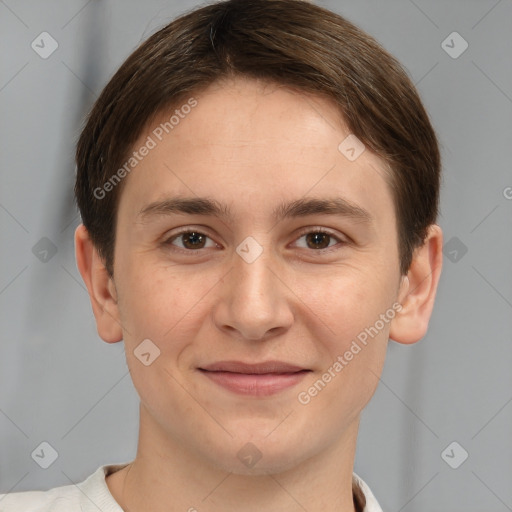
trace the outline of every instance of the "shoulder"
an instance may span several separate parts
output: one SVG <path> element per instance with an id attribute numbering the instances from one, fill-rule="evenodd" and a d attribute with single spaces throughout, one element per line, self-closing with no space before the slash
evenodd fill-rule
<path id="1" fill-rule="evenodd" d="M 364 497 L 362 501 L 362 508 L 363 512 L 383 512 L 376 498 L 367 483 L 357 474 L 353 471 L 353 483 L 362 493 Z"/>
<path id="2" fill-rule="evenodd" d="M 124 467 L 126 463 L 121 464 L 114 464 L 101 466 L 83 482 L 53 488 L 46 491 L 29 491 L 0 494 L 0 512 L 87 512 L 92 509 L 97 512 L 98 508 L 105 512 L 122 512 L 122 510 L 111 495 L 105 481 L 105 476 Z"/>
<path id="3" fill-rule="evenodd" d="M 35 512 L 62 512 L 67 511 L 71 512 L 75 510 L 80 512 L 80 500 L 78 489 L 72 485 L 55 488 L 47 491 L 29 491 L 4 494 L 0 494 L 0 512 L 22 512 L 26 511 Z"/>

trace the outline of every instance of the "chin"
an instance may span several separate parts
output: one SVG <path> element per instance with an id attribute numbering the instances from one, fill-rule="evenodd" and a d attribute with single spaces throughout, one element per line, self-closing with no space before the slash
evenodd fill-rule
<path id="1" fill-rule="evenodd" d="M 295 467 L 310 456 L 309 450 L 299 438 L 296 443 L 291 436 L 285 432 L 280 435 L 276 432 L 269 434 L 275 426 L 275 422 L 272 427 L 265 430 L 264 434 L 257 434 L 244 430 L 246 435 L 237 434 L 233 439 L 227 440 L 227 444 L 214 448 L 215 453 L 209 452 L 208 457 L 212 459 L 212 464 L 221 470 L 239 475 L 249 475 L 256 476 L 283 473 Z"/>
<path id="2" fill-rule="evenodd" d="M 215 460 L 215 466 L 224 471 L 238 475 L 253 476 L 265 476 L 283 473 L 296 467 L 300 461 L 297 458 L 296 454 L 290 454 L 287 456 L 271 454 L 262 452 L 262 456 L 252 467 L 243 463 L 235 456 L 231 453 L 225 455 L 225 456 Z"/>

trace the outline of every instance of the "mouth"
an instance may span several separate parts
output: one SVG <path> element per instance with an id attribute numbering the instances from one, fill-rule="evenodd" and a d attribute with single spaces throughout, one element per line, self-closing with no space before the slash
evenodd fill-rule
<path id="1" fill-rule="evenodd" d="M 236 394 L 258 396 L 270 396 L 298 384 L 311 370 L 295 365 L 279 361 L 270 361 L 252 364 L 235 361 L 223 361 L 199 368 L 200 372 L 216 384 Z"/>

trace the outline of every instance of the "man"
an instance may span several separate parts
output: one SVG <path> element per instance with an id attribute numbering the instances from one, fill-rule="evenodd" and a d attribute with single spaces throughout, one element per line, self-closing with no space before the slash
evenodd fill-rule
<path id="1" fill-rule="evenodd" d="M 337 14 L 299 0 L 227 0 L 199 8 L 175 20 L 148 39 L 124 63 L 97 99 L 78 142 L 76 195 L 83 222 L 75 232 L 77 264 L 89 292 L 99 334 L 108 344 L 124 341 L 128 368 L 141 401 L 139 443 L 134 462 L 102 466 L 81 485 L 1 496 L 0 505 L 5 511 L 28 510 L 177 511 L 382 511 L 370 488 L 353 470 L 360 415 L 377 388 L 389 339 L 406 344 L 420 340 L 427 330 L 441 269 L 442 232 L 436 224 L 439 190 L 440 159 L 436 136 L 416 91 L 401 66 L 370 37 Z"/>

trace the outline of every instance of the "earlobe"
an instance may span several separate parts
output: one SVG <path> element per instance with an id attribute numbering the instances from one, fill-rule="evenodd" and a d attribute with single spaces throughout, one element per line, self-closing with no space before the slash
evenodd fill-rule
<path id="1" fill-rule="evenodd" d="M 389 335 L 391 339 L 400 343 L 411 344 L 420 340 L 426 334 L 433 307 L 442 267 L 442 231 L 438 225 L 434 224 L 429 227 L 428 234 L 424 244 L 415 251 L 412 262 L 407 275 L 402 280 L 398 296 L 398 300 L 402 306 L 401 311 L 396 315 L 391 324 Z"/>
<path id="2" fill-rule="evenodd" d="M 114 281 L 109 275 L 97 251 L 92 242 L 84 225 L 80 223 L 75 232 L 75 252 L 78 269 L 87 288 L 90 298 L 93 311 L 96 321 L 98 333 L 103 340 L 109 343 L 119 342 L 123 339 L 123 335 L 117 301 L 117 293 Z"/>

